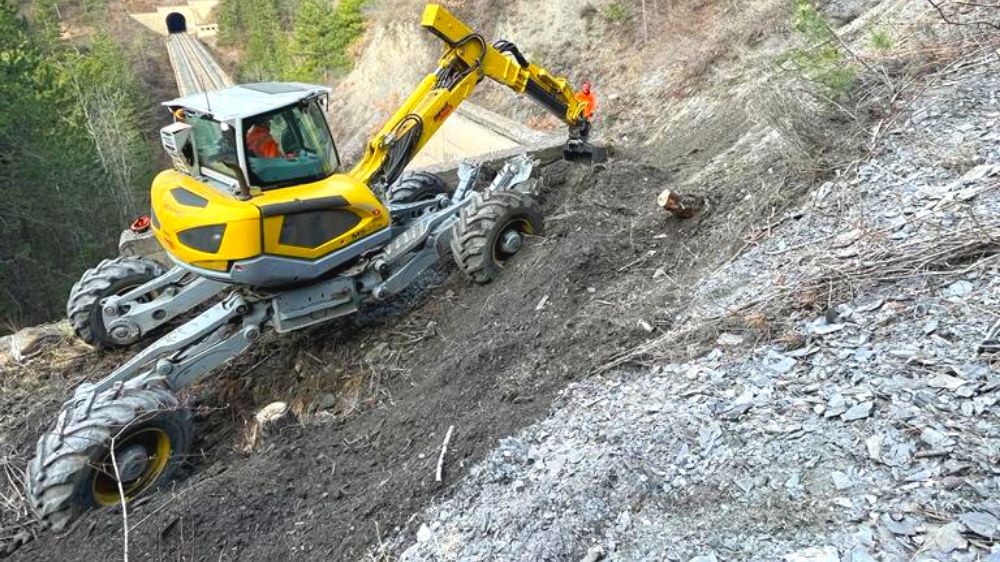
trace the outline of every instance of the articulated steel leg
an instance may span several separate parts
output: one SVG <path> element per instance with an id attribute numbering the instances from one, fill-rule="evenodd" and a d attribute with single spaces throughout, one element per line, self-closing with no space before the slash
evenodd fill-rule
<path id="1" fill-rule="evenodd" d="M 504 165 L 498 173 L 489 187 L 491 191 L 502 191 L 515 188 L 530 178 L 536 163 L 526 154 L 521 155 L 507 160 Z"/>
<path id="2" fill-rule="evenodd" d="M 117 342 L 124 344 L 133 343 L 152 330 L 207 301 L 222 291 L 228 285 L 201 277 L 197 277 L 184 284 L 185 277 L 192 274 L 179 267 L 175 267 L 163 275 L 122 295 L 107 298 L 101 303 L 104 323 L 108 335 Z"/>
<path id="3" fill-rule="evenodd" d="M 411 284 L 416 277 L 440 259 L 439 247 L 446 247 L 451 241 L 453 224 L 457 221 L 460 214 L 472 201 L 473 188 L 481 168 L 474 163 L 464 162 L 459 167 L 459 186 L 456 190 L 450 206 L 435 213 L 427 215 L 414 222 L 401 234 L 396 236 L 374 263 L 374 270 L 380 273 L 384 280 L 372 289 L 374 298 L 381 300 L 396 294 Z M 531 176 L 535 163 L 528 155 L 521 155 L 506 162 L 489 187 L 493 191 L 519 190 L 534 187 Z M 520 237 L 507 243 L 520 244 Z"/>
<path id="4" fill-rule="evenodd" d="M 468 195 L 472 193 L 476 182 L 481 172 L 482 168 L 480 164 L 467 160 L 463 160 L 460 164 L 458 170 L 458 175 L 459 179 L 458 184 L 452 197 L 452 201 L 456 202 L 464 200 Z"/>
<path id="5" fill-rule="evenodd" d="M 84 396 L 91 392 L 107 390 L 121 381 L 141 385 L 144 379 L 164 378 L 171 389 L 175 391 L 193 382 L 228 360 L 240 354 L 260 335 L 263 325 L 268 320 L 270 307 L 268 301 L 249 302 L 243 295 L 234 292 L 224 300 L 155 342 L 96 384 L 83 384 L 76 391 L 76 396 Z"/>
<path id="6" fill-rule="evenodd" d="M 382 300 L 398 293 L 411 284 L 416 277 L 426 269 L 439 261 L 439 255 L 434 243 L 428 243 L 423 249 L 410 255 L 409 259 L 403 266 L 396 270 L 383 282 L 376 286 L 373 292 L 375 298 Z"/>

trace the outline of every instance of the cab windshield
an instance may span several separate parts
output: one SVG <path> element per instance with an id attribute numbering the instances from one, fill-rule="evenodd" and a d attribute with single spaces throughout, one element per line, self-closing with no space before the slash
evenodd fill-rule
<path id="1" fill-rule="evenodd" d="M 243 121 L 244 142 L 251 183 L 265 189 L 312 182 L 327 178 L 339 168 L 339 158 L 322 112 L 313 100 L 247 119 Z"/>

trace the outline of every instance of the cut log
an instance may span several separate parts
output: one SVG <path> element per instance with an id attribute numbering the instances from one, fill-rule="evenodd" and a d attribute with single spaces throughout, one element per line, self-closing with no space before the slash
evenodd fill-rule
<path id="1" fill-rule="evenodd" d="M 689 194 L 683 194 L 673 191 L 668 188 L 661 192 L 657 199 L 657 204 L 679 219 L 688 219 L 693 217 L 705 208 L 705 198 L 701 196 Z"/>

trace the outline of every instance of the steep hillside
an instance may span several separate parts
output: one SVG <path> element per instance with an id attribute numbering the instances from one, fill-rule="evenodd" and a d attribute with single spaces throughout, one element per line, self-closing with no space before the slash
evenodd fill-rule
<path id="1" fill-rule="evenodd" d="M 0 484 L 0 546 L 17 560 L 120 559 L 127 543 L 132 560 L 778 560 L 805 562 L 987 559 L 1000 527 L 995 495 L 997 368 L 998 138 L 995 132 L 1000 10 L 955 2 L 944 6 L 953 26 L 922 0 L 785 1 L 556 2 L 473 0 L 449 4 L 492 36 L 514 39 L 531 58 L 574 79 L 592 78 L 600 97 L 597 135 L 619 149 L 604 169 L 557 163 L 539 170 L 546 227 L 491 286 L 473 286 L 446 262 L 399 298 L 368 307 L 360 315 L 284 337 L 272 335 L 183 397 L 195 408 L 199 441 L 182 475 L 170 488 L 129 507 L 127 527 L 117 508 L 90 514 L 61 537 L 43 533 L 27 511 L 19 481 L 35 442 L 74 385 L 96 379 L 137 350 L 101 354 L 56 333 L 19 360 L 0 354 L 0 426 L 5 484 Z M 420 2 L 373 3 L 354 70 L 338 81 L 332 106 L 338 138 L 355 151 L 433 61 L 440 47 L 415 25 Z M 558 126 L 527 101 L 488 86 L 477 101 L 538 127 Z M 257 409 L 278 399 L 290 403 L 302 422 L 255 441 L 250 428 Z M 664 188 L 704 195 L 709 207 L 691 220 L 677 220 L 655 204 Z"/>
<path id="2" fill-rule="evenodd" d="M 765 44 L 786 43 L 789 27 L 788 6 L 784 0 L 739 1 L 723 3 L 696 1 L 649 3 L 644 16 L 639 2 L 548 2 L 514 1 L 444 2 L 487 38 L 513 40 L 529 59 L 578 84 L 587 78 L 593 82 L 599 98 L 597 132 L 602 138 L 634 145 L 662 127 L 671 114 L 671 106 L 692 93 L 709 91 L 709 86 L 737 83 L 758 69 L 744 61 L 758 59 L 770 49 Z M 424 2 L 410 0 L 375 6 L 353 71 L 337 85 L 337 94 L 347 107 L 375 107 L 377 112 L 345 112 L 336 124 L 349 154 L 357 152 L 367 134 L 382 123 L 390 111 L 431 67 L 441 49 L 440 42 L 419 28 L 419 18 Z M 559 128 L 562 124 L 538 107 L 498 85 L 486 84 L 474 98 L 483 105 L 540 128 Z"/>

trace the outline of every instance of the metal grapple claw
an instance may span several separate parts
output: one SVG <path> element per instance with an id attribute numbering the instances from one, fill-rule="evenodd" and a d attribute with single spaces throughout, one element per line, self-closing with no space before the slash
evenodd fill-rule
<path id="1" fill-rule="evenodd" d="M 609 152 L 607 147 L 595 145 L 585 140 L 571 140 L 564 146 L 563 153 L 564 159 L 571 162 L 588 164 L 593 165 L 604 163 L 608 160 Z"/>

